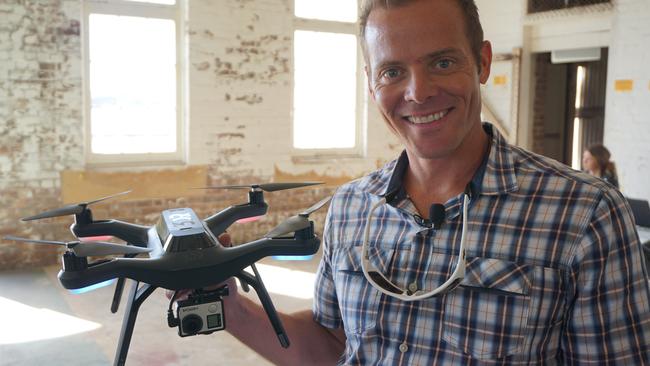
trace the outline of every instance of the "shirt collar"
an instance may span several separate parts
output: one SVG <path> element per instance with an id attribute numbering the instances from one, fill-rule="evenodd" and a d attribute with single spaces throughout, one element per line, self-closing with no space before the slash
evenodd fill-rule
<path id="1" fill-rule="evenodd" d="M 482 194 L 491 195 L 498 195 L 517 190 L 517 184 L 511 147 L 495 127 L 489 123 L 483 122 L 483 128 L 491 138 L 489 152 L 475 173 L 469 184 L 472 196 L 477 196 Z M 406 193 L 403 187 L 403 179 L 409 163 L 405 149 L 391 167 L 388 167 L 389 178 L 383 189 L 378 190 L 379 194 L 386 197 L 389 204 L 401 201 L 406 197 Z"/>

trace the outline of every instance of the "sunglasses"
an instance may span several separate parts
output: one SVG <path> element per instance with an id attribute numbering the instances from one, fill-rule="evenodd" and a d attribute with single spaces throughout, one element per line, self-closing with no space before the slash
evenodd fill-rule
<path id="1" fill-rule="evenodd" d="M 466 267 L 465 251 L 466 237 L 466 222 L 469 203 L 469 197 L 466 193 L 463 199 L 462 226 L 460 248 L 457 262 L 454 270 L 450 277 L 442 284 L 438 287 L 428 292 L 405 290 L 396 285 L 387 278 L 370 262 L 368 254 L 368 245 L 370 233 L 370 224 L 374 211 L 380 206 L 387 203 L 385 196 L 371 208 L 367 218 L 367 224 L 364 233 L 364 240 L 362 246 L 362 269 L 365 277 L 374 288 L 387 295 L 405 301 L 415 301 L 424 299 L 449 292 L 455 289 L 464 279 Z"/>

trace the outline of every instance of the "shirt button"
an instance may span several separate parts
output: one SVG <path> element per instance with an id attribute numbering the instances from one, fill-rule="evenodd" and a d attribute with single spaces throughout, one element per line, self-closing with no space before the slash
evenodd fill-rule
<path id="1" fill-rule="evenodd" d="M 418 291 L 418 287 L 416 282 L 413 282 L 408 285 L 408 290 L 412 293 L 414 293 Z"/>
<path id="2" fill-rule="evenodd" d="M 408 351 L 408 347 L 406 343 L 404 342 L 405 343 L 400 344 L 399 348 L 400 352 L 404 353 Z"/>

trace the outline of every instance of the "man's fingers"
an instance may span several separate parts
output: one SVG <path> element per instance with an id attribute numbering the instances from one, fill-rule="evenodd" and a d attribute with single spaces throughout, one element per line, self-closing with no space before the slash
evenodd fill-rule
<path id="1" fill-rule="evenodd" d="M 177 292 L 176 297 L 174 300 L 176 301 L 185 299 L 191 292 L 193 290 L 187 289 L 177 290 L 179 291 L 171 290 L 167 290 L 165 291 L 165 295 L 169 300 L 173 297 L 175 292 Z"/>
<path id="2" fill-rule="evenodd" d="M 232 242 L 231 237 L 228 233 L 223 233 L 218 237 L 218 241 L 225 247 L 229 247 L 232 246 Z"/>

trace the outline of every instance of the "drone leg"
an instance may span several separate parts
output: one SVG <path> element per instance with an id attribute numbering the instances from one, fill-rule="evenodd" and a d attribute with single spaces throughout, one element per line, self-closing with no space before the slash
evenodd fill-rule
<path id="1" fill-rule="evenodd" d="M 125 364 L 127 355 L 138 311 L 140 306 L 157 287 L 146 284 L 139 288 L 139 281 L 134 281 L 128 301 L 123 322 L 119 341 L 114 362 L 114 365 L 124 366 Z"/>
<path id="2" fill-rule="evenodd" d="M 111 305 L 111 309 L 110 309 L 112 313 L 116 313 L 119 307 L 119 303 L 120 303 L 124 285 L 125 281 L 125 278 L 121 277 L 117 279 L 117 281 L 113 298 Z M 127 258 L 133 258 L 138 255 L 136 254 L 125 254 L 124 257 Z"/>
<path id="3" fill-rule="evenodd" d="M 117 279 L 117 281 L 113 298 L 110 309 L 112 313 L 116 313 L 119 307 L 119 305 L 121 298 L 125 281 L 125 278 L 121 277 Z"/>
<path id="4" fill-rule="evenodd" d="M 263 283 L 260 275 L 254 263 L 251 266 L 254 272 L 255 276 L 252 275 L 242 270 L 237 276 L 242 282 L 246 282 L 252 286 L 256 291 L 264 309 L 276 333 L 280 343 L 284 348 L 288 348 L 290 344 L 288 337 L 269 295 Z"/>

